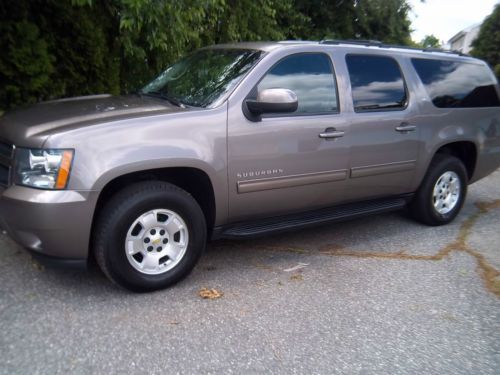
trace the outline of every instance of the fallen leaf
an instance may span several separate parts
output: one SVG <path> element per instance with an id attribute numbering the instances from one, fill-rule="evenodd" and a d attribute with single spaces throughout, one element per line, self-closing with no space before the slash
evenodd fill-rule
<path id="1" fill-rule="evenodd" d="M 200 297 L 204 299 L 217 299 L 222 297 L 223 295 L 223 293 L 215 289 L 210 289 L 204 288 L 199 291 L 199 293 Z"/>
<path id="2" fill-rule="evenodd" d="M 291 276 L 290 279 L 290 280 L 297 281 L 301 281 L 303 280 L 303 276 L 300 274 L 295 274 Z"/>

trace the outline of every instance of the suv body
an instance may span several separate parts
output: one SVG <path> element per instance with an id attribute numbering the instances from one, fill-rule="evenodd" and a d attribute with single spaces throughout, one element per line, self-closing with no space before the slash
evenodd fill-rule
<path id="1" fill-rule="evenodd" d="M 204 106 L 176 105 L 160 97 L 137 95 L 114 97 L 104 95 L 58 100 L 7 113 L 0 120 L 0 215 L 2 225 L 13 239 L 34 253 L 74 263 L 85 262 L 96 245 L 99 217 L 113 199 L 130 185 L 152 181 L 166 182 L 189 194 L 199 208 L 210 237 L 240 237 L 397 208 L 416 199 L 439 154 L 460 161 L 466 173 L 465 185 L 472 183 L 495 171 L 500 164 L 500 114 L 498 84 L 491 70 L 480 60 L 443 52 L 426 52 L 380 45 L 362 46 L 347 42 L 274 42 L 270 43 L 241 43 L 209 47 L 205 50 L 257 51 L 257 56 L 249 69 L 211 103 Z M 70 150 L 73 154 L 67 183 L 59 189 L 35 188 L 16 181 L 16 155 L 25 150 Z M 434 225 L 448 222 L 459 212 L 461 201 L 451 217 L 424 221 Z M 132 289 L 141 290 L 112 274 L 111 278 Z M 270 108 L 251 106 L 265 100 Z M 437 188 L 449 191 L 454 188 L 443 184 Z M 422 196 L 416 206 L 422 206 Z"/>

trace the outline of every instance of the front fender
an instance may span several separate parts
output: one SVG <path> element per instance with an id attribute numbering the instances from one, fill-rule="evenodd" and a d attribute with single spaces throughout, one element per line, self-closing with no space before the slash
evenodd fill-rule
<path id="1" fill-rule="evenodd" d="M 81 191 L 101 191 L 110 181 L 127 174 L 155 169 L 182 167 L 197 168 L 208 176 L 214 189 L 217 212 L 223 218 L 227 213 L 227 145 L 226 141 L 227 119 L 227 104 L 214 109 L 194 110 L 185 112 L 121 120 L 74 129 L 68 132 L 53 135 L 48 139 L 45 148 L 75 148 L 75 155 L 67 189 Z"/>

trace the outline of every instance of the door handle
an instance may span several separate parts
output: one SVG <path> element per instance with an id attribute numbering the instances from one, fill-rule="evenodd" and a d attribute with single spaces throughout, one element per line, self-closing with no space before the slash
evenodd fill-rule
<path id="1" fill-rule="evenodd" d="M 333 139 L 343 137 L 345 133 L 344 131 L 338 131 L 334 128 L 326 128 L 325 131 L 319 134 L 319 138 L 326 139 Z"/>
<path id="2" fill-rule="evenodd" d="M 411 125 L 405 122 L 404 122 L 395 128 L 396 131 L 401 132 L 408 132 L 417 130 L 415 125 Z"/>

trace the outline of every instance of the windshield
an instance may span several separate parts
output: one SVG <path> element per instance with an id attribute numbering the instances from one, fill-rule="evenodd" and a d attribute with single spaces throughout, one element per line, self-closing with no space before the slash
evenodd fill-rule
<path id="1" fill-rule="evenodd" d="M 243 49 L 201 49 L 187 56 L 169 67 L 139 92 L 143 94 L 157 96 L 173 103 L 198 107 L 208 107 L 214 103 L 227 92 L 233 88 L 256 63 L 261 56 L 262 51 Z"/>

